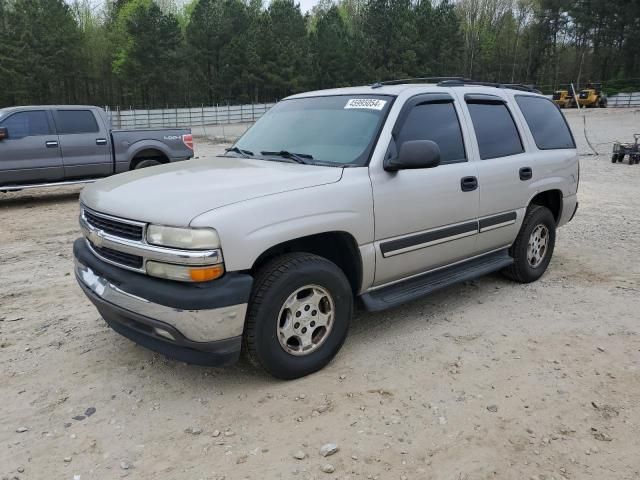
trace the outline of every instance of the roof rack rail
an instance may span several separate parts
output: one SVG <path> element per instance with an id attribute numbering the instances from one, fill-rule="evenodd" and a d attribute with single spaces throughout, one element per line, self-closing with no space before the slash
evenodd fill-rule
<path id="1" fill-rule="evenodd" d="M 451 79 L 453 80 L 445 80 L 438 83 L 438 86 L 460 86 L 471 85 L 510 89 L 538 93 L 542 92 L 533 85 L 526 85 L 514 83 L 501 83 L 477 81 L 465 79 L 463 80 Z"/>
<path id="2" fill-rule="evenodd" d="M 376 82 L 371 85 L 371 88 L 380 88 L 384 86 L 394 85 L 398 85 L 414 83 L 423 83 L 428 82 L 437 83 L 445 81 L 462 81 L 467 80 L 462 77 L 450 76 L 442 76 L 440 77 L 417 77 L 384 81 Z"/>
<path id="3" fill-rule="evenodd" d="M 435 82 L 439 86 L 447 87 L 471 85 L 492 87 L 499 88 L 506 88 L 510 89 L 538 93 L 542 93 L 533 85 L 527 85 L 512 83 L 500 83 L 477 81 L 462 77 L 453 77 L 420 77 L 392 80 L 381 82 L 377 82 L 371 85 L 371 88 L 380 88 L 384 86 L 394 85 L 398 85 L 414 83 Z"/>

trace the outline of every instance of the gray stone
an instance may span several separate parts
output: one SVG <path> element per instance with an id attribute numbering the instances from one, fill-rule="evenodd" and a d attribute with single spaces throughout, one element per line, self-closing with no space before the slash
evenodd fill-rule
<path id="1" fill-rule="evenodd" d="M 339 451 L 339 447 L 334 443 L 327 443 L 321 447 L 319 452 L 321 456 L 325 457 L 330 456 L 334 454 Z"/>
<path id="2" fill-rule="evenodd" d="M 321 470 L 322 472 L 330 474 L 335 472 L 335 469 L 333 465 L 326 463 L 328 464 L 324 464 L 321 466 Z"/>

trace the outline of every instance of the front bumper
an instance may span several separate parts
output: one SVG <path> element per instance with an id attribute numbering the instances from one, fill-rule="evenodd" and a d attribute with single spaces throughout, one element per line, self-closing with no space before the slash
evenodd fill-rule
<path id="1" fill-rule="evenodd" d="M 188 284 L 158 279 L 121 269 L 100 260 L 91 253 L 84 239 L 79 239 L 74 243 L 75 271 L 77 280 L 86 295 L 94 304 L 106 322 L 117 332 L 143 346 L 181 361 L 206 365 L 224 365 L 235 362 L 239 355 L 247 305 L 252 285 L 252 277 L 246 274 L 228 273 L 220 279 L 200 284 Z"/>

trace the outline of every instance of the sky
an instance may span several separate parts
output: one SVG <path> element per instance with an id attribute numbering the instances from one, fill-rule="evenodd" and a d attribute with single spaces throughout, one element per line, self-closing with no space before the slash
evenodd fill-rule
<path id="1" fill-rule="evenodd" d="M 299 1 L 302 12 L 304 13 L 310 10 L 314 5 L 318 3 L 318 0 L 297 0 Z"/>

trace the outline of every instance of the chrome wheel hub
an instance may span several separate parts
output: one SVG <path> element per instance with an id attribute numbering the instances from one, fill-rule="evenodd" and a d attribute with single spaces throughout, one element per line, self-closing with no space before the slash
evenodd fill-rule
<path id="1" fill-rule="evenodd" d="M 541 224 L 536 226 L 530 236 L 527 249 L 527 260 L 530 266 L 534 268 L 538 267 L 542 262 L 547 254 L 549 238 L 549 229 L 544 225 Z"/>
<path id="2" fill-rule="evenodd" d="M 315 285 L 308 285 L 298 289 L 289 296 L 279 312 L 277 332 L 280 344 L 285 351 L 293 355 L 307 355 L 318 349 L 328 337 L 334 324 L 335 308 L 334 302 L 330 294 L 325 288 Z"/>

